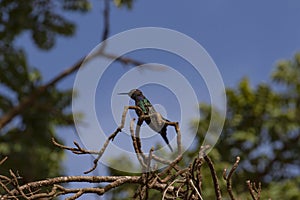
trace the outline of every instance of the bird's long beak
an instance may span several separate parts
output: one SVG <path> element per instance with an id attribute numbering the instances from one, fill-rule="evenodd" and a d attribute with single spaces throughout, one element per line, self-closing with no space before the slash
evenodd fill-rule
<path id="1" fill-rule="evenodd" d="M 118 95 L 128 95 L 130 93 L 118 93 Z"/>

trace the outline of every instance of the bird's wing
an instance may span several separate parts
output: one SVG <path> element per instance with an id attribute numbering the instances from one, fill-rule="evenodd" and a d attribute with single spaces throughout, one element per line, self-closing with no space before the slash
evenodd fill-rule
<path id="1" fill-rule="evenodd" d="M 148 101 L 150 100 L 144 99 L 143 100 L 139 100 L 137 103 L 137 107 L 138 106 L 142 109 L 143 113 L 143 114 L 148 115 L 155 113 L 156 113 L 155 109 L 154 108 L 150 102 Z"/>

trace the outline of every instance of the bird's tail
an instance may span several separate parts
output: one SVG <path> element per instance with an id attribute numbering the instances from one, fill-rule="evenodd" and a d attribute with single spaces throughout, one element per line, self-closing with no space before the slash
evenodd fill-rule
<path id="1" fill-rule="evenodd" d="M 165 125 L 160 132 L 160 134 L 168 146 L 173 153 L 173 150 L 170 144 L 169 145 L 169 141 L 167 137 L 167 131 L 166 133 L 167 129 L 167 128 Z"/>

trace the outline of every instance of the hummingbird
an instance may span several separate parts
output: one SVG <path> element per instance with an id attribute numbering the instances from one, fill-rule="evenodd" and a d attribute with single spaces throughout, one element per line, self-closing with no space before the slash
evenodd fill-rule
<path id="1" fill-rule="evenodd" d="M 150 102 L 143 94 L 141 90 L 137 89 L 132 89 L 130 92 L 126 93 L 117 93 L 120 95 L 127 95 L 132 99 L 135 101 L 135 105 L 139 107 L 142 110 L 136 110 L 136 113 L 139 117 L 143 115 L 148 115 L 151 117 L 147 117 L 145 120 L 149 127 L 156 132 L 160 134 L 172 152 L 173 152 L 173 150 L 171 146 L 167 137 L 167 124 L 163 123 L 165 122 L 170 122 L 170 121 L 162 117 L 161 114 L 156 111 L 153 106 Z"/>

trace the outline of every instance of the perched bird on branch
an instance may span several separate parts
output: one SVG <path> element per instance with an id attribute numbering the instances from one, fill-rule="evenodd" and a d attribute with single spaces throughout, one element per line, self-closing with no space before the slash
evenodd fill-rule
<path id="1" fill-rule="evenodd" d="M 146 123 L 148 124 L 151 129 L 160 134 L 172 152 L 173 152 L 173 150 L 171 146 L 167 137 L 167 127 L 168 125 L 164 122 L 170 122 L 170 121 L 162 117 L 161 114 L 156 111 L 148 99 L 143 95 L 142 91 L 141 91 L 137 89 L 132 89 L 130 92 L 126 93 L 119 93 L 119 95 L 127 95 L 132 98 L 135 102 L 135 105 L 139 107 L 141 110 L 136 109 L 136 113 L 140 118 L 142 115 L 147 116 L 149 116 L 145 118 Z"/>

